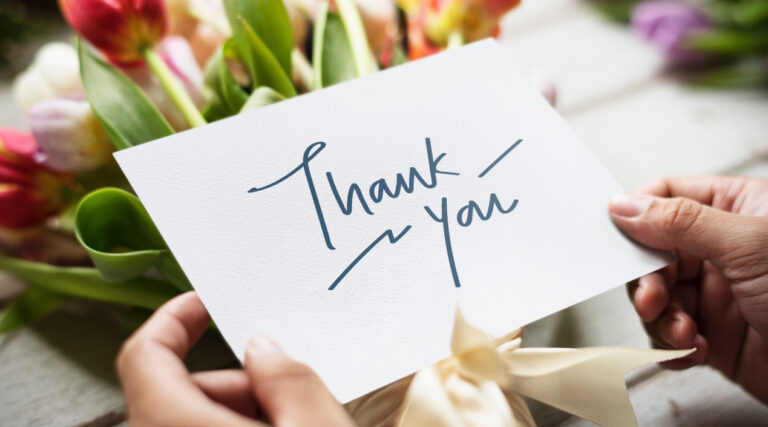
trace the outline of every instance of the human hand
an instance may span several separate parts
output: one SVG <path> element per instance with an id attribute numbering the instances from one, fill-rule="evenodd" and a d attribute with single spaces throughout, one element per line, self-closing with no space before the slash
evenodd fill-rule
<path id="1" fill-rule="evenodd" d="M 173 299 L 157 310 L 148 321 L 125 342 L 117 359 L 117 369 L 122 383 L 131 424 L 139 426 L 266 426 L 256 420 L 257 415 L 278 426 L 353 426 L 351 419 L 311 369 L 289 358 L 269 338 L 255 337 L 250 340 L 246 350 L 244 370 L 224 370 L 189 374 L 182 359 L 209 326 L 209 316 L 195 292 L 188 292 Z"/>
<path id="2" fill-rule="evenodd" d="M 679 259 L 676 263 L 641 278 L 630 286 L 630 295 L 655 348 L 697 348 L 697 352 L 685 358 L 664 365 L 674 369 L 682 369 L 698 364 L 709 364 L 764 402 L 768 404 L 768 180 L 734 177 L 703 177 L 698 178 L 672 178 L 656 181 L 639 189 L 631 195 L 616 195 L 610 200 L 609 210 L 614 223 L 633 239 L 647 246 L 676 252 Z"/>

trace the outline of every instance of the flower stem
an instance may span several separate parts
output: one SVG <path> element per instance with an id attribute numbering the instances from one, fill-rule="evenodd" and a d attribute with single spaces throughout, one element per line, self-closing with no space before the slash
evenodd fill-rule
<path id="1" fill-rule="evenodd" d="M 335 0 L 336 5 L 348 38 L 355 62 L 356 70 L 359 77 L 371 74 L 375 69 L 375 63 L 369 47 L 362 19 L 356 5 L 353 0 Z"/>
<path id="2" fill-rule="evenodd" d="M 307 90 L 312 90 L 314 86 L 314 71 L 311 64 L 301 50 L 295 47 L 292 52 L 292 59 L 294 70 L 296 71 L 296 75 L 301 85 Z"/>
<path id="3" fill-rule="evenodd" d="M 465 44 L 465 39 L 463 34 L 459 31 L 454 31 L 449 34 L 448 39 L 447 45 L 447 49 L 451 49 L 453 48 L 460 47 Z"/>
<path id="4" fill-rule="evenodd" d="M 142 50 L 142 54 L 149 67 L 156 76 L 173 103 L 177 107 L 191 127 L 198 127 L 206 124 L 207 122 L 199 111 L 181 83 L 157 52 L 152 47 L 148 47 Z"/>

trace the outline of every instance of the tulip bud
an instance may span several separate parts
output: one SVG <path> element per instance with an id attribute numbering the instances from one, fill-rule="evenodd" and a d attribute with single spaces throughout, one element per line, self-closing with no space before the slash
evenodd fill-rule
<path id="1" fill-rule="evenodd" d="M 686 2 L 671 0 L 653 0 L 640 3 L 635 6 L 632 16 L 632 26 L 639 35 L 654 44 L 663 51 L 669 61 L 675 65 L 686 66 L 698 65 L 706 61 L 707 57 L 702 53 L 693 51 L 687 47 L 685 42 L 687 37 L 694 32 L 710 29 L 713 25 L 709 18 L 694 5 Z"/>
<path id="2" fill-rule="evenodd" d="M 41 222 L 59 210 L 63 205 L 63 195 L 66 187 L 71 186 L 72 178 L 66 174 L 58 174 L 39 164 L 35 158 L 38 148 L 33 138 L 29 135 L 5 129 L 0 129 L 0 227 L 13 228 L 20 228 L 32 226 Z"/>
<path id="3" fill-rule="evenodd" d="M 64 97 L 59 97 L 36 104 L 30 112 L 29 118 L 31 131 L 39 146 L 40 159 L 42 163 L 53 169 L 60 171 L 77 171 L 90 170 L 101 166 L 111 158 L 112 146 L 108 137 L 92 111 L 88 102 L 84 98 Z"/>
<path id="4" fill-rule="evenodd" d="M 13 84 L 13 91 L 15 99 L 24 111 L 28 112 L 31 107 L 37 103 L 57 96 L 78 94 L 82 92 L 82 87 L 79 74 L 79 64 L 76 50 L 71 45 L 61 42 L 54 42 L 45 45 L 39 50 L 30 66 L 16 78 Z"/>
<path id="5" fill-rule="evenodd" d="M 557 101 L 557 87 L 553 78 L 549 75 L 541 71 L 534 71 L 531 76 L 536 87 L 544 98 L 552 107 L 556 107 Z"/>
<path id="6" fill-rule="evenodd" d="M 59 0 L 60 7 L 67 21 L 78 33 L 106 55 L 114 64 L 131 65 L 142 61 L 142 50 L 155 44 L 165 35 L 167 26 L 164 0 Z"/>

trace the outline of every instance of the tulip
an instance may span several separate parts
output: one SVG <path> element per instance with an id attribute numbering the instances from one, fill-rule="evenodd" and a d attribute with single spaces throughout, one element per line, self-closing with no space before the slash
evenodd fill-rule
<path id="1" fill-rule="evenodd" d="M 151 47 L 165 35 L 167 26 L 166 11 L 163 0 L 59 0 L 60 7 L 67 21 L 77 32 L 101 51 L 114 63 L 124 65 L 136 64 L 142 62 L 144 49 Z"/>
<path id="2" fill-rule="evenodd" d="M 180 36 L 187 40 L 200 67 L 204 67 L 209 59 L 221 45 L 225 39 L 231 35 L 231 29 L 228 22 L 222 0 L 165 0 L 169 25 L 168 34 Z"/>
<path id="3" fill-rule="evenodd" d="M 163 59 L 153 48 L 165 36 L 167 29 L 167 18 L 164 0 L 58 0 L 61 8 L 67 20 L 75 30 L 103 53 L 113 63 L 126 67 L 142 64 L 143 60 L 157 77 L 164 90 L 190 126 L 199 126 L 205 124 L 205 120 L 185 90 L 184 85 L 179 81 Z"/>
<path id="4" fill-rule="evenodd" d="M 498 34 L 500 19 L 510 10 L 519 4 L 520 0 L 397 0 L 398 5 L 405 11 L 408 19 L 409 43 L 409 53 L 413 59 L 430 54 L 453 43 L 470 42 Z M 414 40 L 410 40 L 412 35 L 416 36 Z"/>
<path id="5" fill-rule="evenodd" d="M 22 228 L 36 225 L 60 210 L 64 203 L 64 195 L 72 186 L 72 179 L 70 175 L 57 173 L 40 164 L 36 158 L 38 147 L 32 136 L 7 129 L 0 129 L 0 227 L 11 228 Z"/>
<path id="6" fill-rule="evenodd" d="M 556 107 L 557 103 L 557 87 L 552 77 L 544 72 L 538 71 L 534 71 L 531 76 L 535 86 L 544 99 L 553 107 Z"/>
<path id="7" fill-rule="evenodd" d="M 29 117 L 31 131 L 39 146 L 39 159 L 50 168 L 60 171 L 80 171 L 91 170 L 101 166 L 111 159 L 112 146 L 106 133 L 93 113 L 87 100 L 81 97 L 57 97 L 37 104 L 31 109 Z"/>
<path id="8" fill-rule="evenodd" d="M 691 34 L 712 28 L 713 24 L 705 14 L 690 3 L 671 0 L 654 0 L 640 3 L 634 9 L 632 15 L 632 26 L 635 32 L 661 49 L 671 63 L 675 65 L 686 66 L 693 66 L 706 61 L 706 56 L 698 52 L 693 51 L 686 47 L 686 40 Z"/>
<path id="9" fill-rule="evenodd" d="M 79 74 L 79 64 L 76 50 L 71 45 L 60 42 L 54 42 L 45 45 L 38 51 L 32 63 L 27 69 L 17 76 L 13 84 L 13 93 L 16 101 L 26 113 L 37 103 L 57 96 L 68 95 L 74 95 L 82 93 L 82 87 Z"/>
<path id="10" fill-rule="evenodd" d="M 184 91 L 196 107 L 201 107 L 203 103 L 201 92 L 202 88 L 203 76 L 189 44 L 181 37 L 171 36 L 165 38 L 159 45 L 159 56 L 176 78 L 183 86 Z M 132 67 L 123 70 L 131 79 L 140 86 L 148 97 L 168 121 L 175 130 L 184 130 L 190 126 L 174 103 L 167 95 L 159 79 L 149 69 L 142 67 Z"/>

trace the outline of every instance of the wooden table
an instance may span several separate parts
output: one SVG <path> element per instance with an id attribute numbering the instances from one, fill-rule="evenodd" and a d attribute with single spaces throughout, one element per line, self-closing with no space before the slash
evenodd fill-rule
<path id="1" fill-rule="evenodd" d="M 620 182 L 629 188 L 658 175 L 723 173 L 768 176 L 768 94 L 763 91 L 708 91 L 689 88 L 665 74 L 663 61 L 653 49 L 633 37 L 625 28 L 607 22 L 580 0 L 527 1 L 504 21 L 502 43 L 519 63 L 551 74 L 559 85 L 559 111 Z M 96 304 L 77 304 L 68 306 L 30 328 L 0 339 L 0 424 L 12 426 L 47 425 L 112 425 L 124 422 L 122 396 L 113 371 L 113 359 L 125 334 L 110 307 Z M 641 426 L 757 426 L 767 424 L 768 409 L 712 370 L 701 367 L 682 372 L 666 372 L 650 366 L 629 374 L 628 382 L 631 398 Z M 526 329 L 526 346 L 563 346 L 614 345 L 647 348 L 647 340 L 622 287 L 618 288 L 534 323 Z M 190 365 L 197 368 L 225 366 L 233 361 L 231 355 L 214 335 L 191 356 Z M 541 426 L 579 426 L 592 424 L 533 402 L 533 411 Z M 24 127 L 24 117 L 14 108 L 9 92 L 9 82 L 0 82 L 0 126 Z"/>

